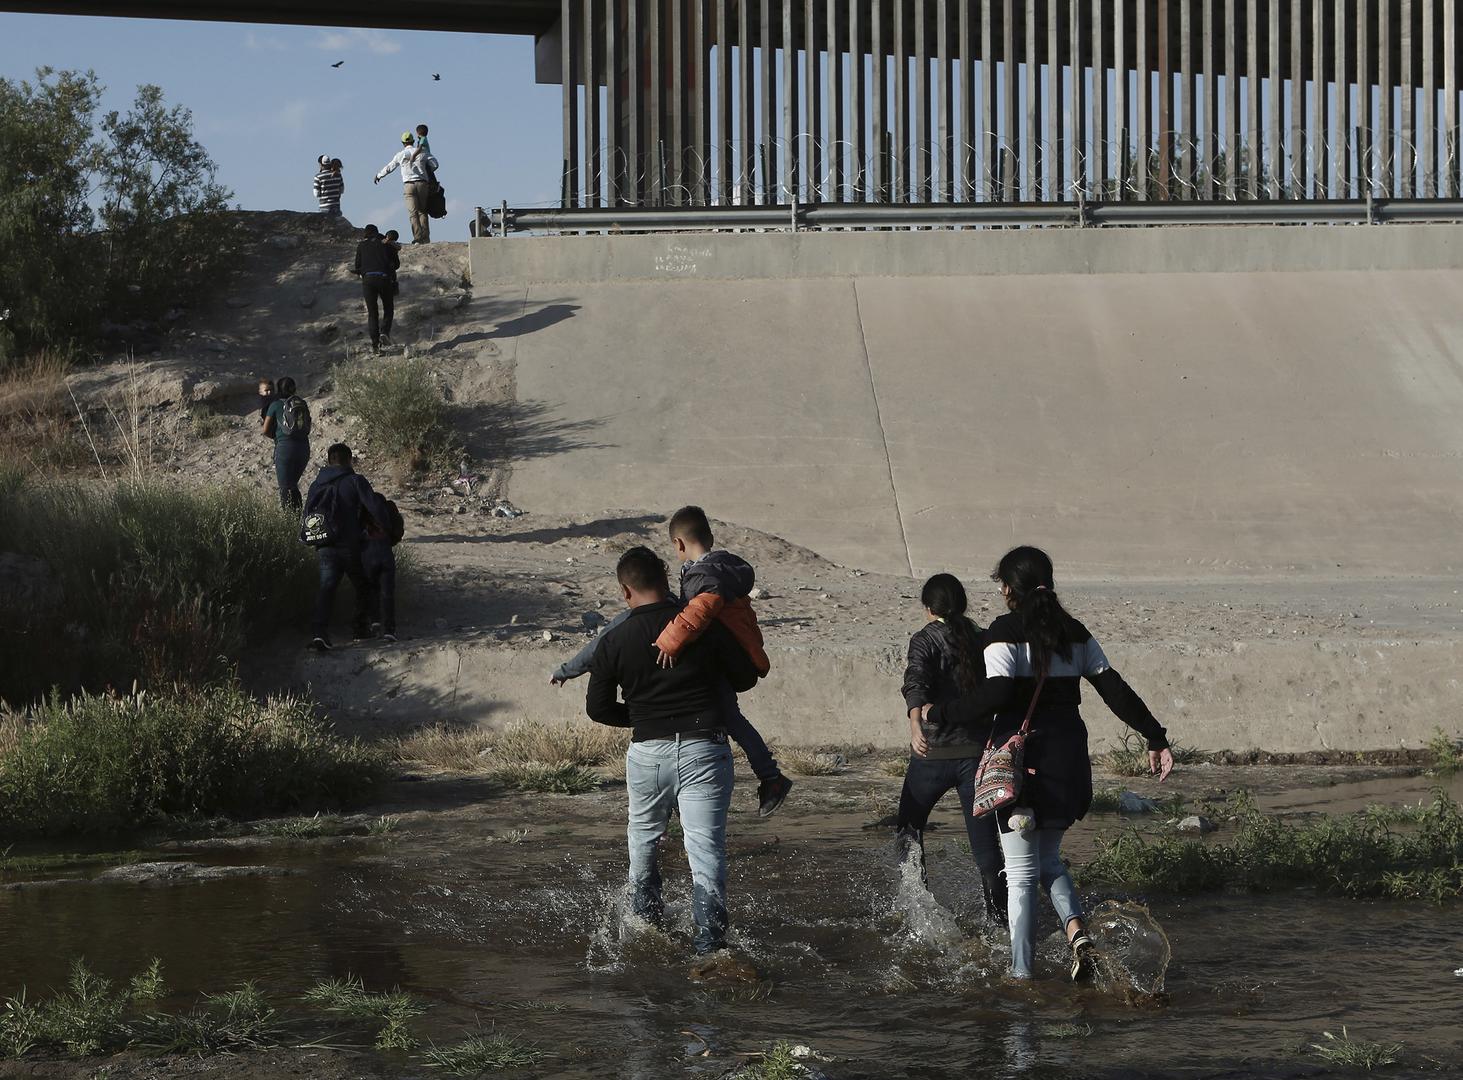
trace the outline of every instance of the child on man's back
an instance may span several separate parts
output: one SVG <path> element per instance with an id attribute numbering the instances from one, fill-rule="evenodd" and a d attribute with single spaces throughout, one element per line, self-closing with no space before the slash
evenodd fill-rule
<path id="1" fill-rule="evenodd" d="M 681 564 L 681 599 L 684 606 L 657 639 L 663 667 L 671 665 L 683 647 L 698 638 L 713 621 L 720 621 L 746 650 L 762 676 L 771 669 L 749 595 L 755 582 L 755 571 L 745 560 L 724 550 L 714 549 L 714 536 L 704 511 L 696 505 L 679 509 L 669 520 L 669 535 Z M 728 735 L 741 746 L 759 782 L 760 816 L 769 816 L 781 806 L 793 783 L 782 774 L 768 746 L 740 709 L 734 690 L 723 684 L 721 702 Z"/>

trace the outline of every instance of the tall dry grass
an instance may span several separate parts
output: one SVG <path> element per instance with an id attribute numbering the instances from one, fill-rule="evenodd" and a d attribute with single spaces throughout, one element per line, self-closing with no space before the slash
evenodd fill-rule
<path id="1" fill-rule="evenodd" d="M 0 368 L 0 463 L 29 472 L 83 465 L 90 455 L 80 432 L 65 382 L 71 365 L 64 352 L 44 350 L 26 359 Z"/>
<path id="2" fill-rule="evenodd" d="M 394 750 L 400 761 L 450 772 L 491 772 L 523 766 L 575 766 L 583 768 L 610 767 L 624 756 L 630 737 L 629 729 L 615 729 L 592 724 L 548 724 L 532 721 L 517 721 L 497 731 L 483 728 L 457 729 L 444 726 L 429 727 L 398 741 Z"/>
<path id="3" fill-rule="evenodd" d="M 159 476 L 110 482 L 81 479 L 38 479 L 12 467 L 0 467 L 0 548 L 44 567 L 46 602 L 13 603 L 0 626 L 0 700 L 25 701 L 52 688 L 128 686 L 136 679 L 154 687 L 178 679 L 200 682 L 226 675 L 243 644 L 299 621 L 309 611 L 317 571 L 310 550 L 298 542 L 296 521 L 265 493 L 231 488 L 192 488 Z"/>

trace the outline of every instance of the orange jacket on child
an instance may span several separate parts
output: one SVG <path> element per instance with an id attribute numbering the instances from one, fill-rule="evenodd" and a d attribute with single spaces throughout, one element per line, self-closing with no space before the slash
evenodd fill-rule
<path id="1" fill-rule="evenodd" d="M 656 641 L 657 648 L 674 658 L 689 643 L 698 639 L 712 621 L 719 621 L 729 630 L 751 659 L 759 674 L 765 676 L 770 670 L 770 660 L 765 651 L 762 634 L 749 597 L 755 578 L 752 566 L 736 556 L 719 549 L 683 566 L 681 588 L 684 607 L 665 628 Z"/>

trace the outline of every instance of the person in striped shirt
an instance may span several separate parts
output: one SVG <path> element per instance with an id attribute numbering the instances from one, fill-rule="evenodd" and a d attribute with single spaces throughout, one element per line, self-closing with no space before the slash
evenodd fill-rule
<path id="1" fill-rule="evenodd" d="M 340 204 L 344 189 L 341 159 L 331 159 L 328 155 L 321 155 L 318 160 L 319 170 L 314 179 L 314 192 L 320 210 L 326 217 L 339 217 L 341 213 Z"/>

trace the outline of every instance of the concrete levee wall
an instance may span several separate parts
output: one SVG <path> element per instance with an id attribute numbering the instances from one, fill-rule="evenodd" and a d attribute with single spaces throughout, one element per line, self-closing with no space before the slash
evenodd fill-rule
<path id="1" fill-rule="evenodd" d="M 1326 642 L 1233 642 L 1207 646 L 1110 643 L 1115 660 L 1179 743 L 1207 750 L 1263 749 L 1274 752 L 1421 747 L 1441 728 L 1457 731 L 1463 640 L 1369 644 Z M 330 709 L 407 728 L 431 724 L 499 726 L 523 718 L 553 723 L 584 722 L 584 680 L 557 689 L 548 684 L 549 659 L 544 652 L 484 642 L 429 645 L 382 653 L 349 680 L 338 679 L 325 661 L 307 663 L 305 675 L 318 675 L 313 692 Z M 897 695 L 904 658 L 895 652 L 842 652 L 813 647 L 771 650 L 774 672 L 742 701 L 744 710 L 766 737 L 794 745 L 871 743 L 885 749 L 903 745 L 908 732 Z M 1119 741 L 1126 730 L 1092 693 L 1084 709 L 1094 753 Z"/>
<path id="2" fill-rule="evenodd" d="M 1463 269 L 1463 225 L 1441 224 L 1342 226 L 1213 226 L 1069 229 L 982 229 L 978 230 L 534 236 L 474 239 L 470 243 L 471 272 L 475 286 L 537 282 L 597 283 L 652 280 L 712 280 L 1080 274 L 1154 274 Z"/>
<path id="3" fill-rule="evenodd" d="M 1414 575 L 1446 579 L 1463 565 L 1463 226 L 1373 226 L 543 237 L 473 242 L 475 293 L 518 313 L 493 332 L 514 368 L 521 423 L 509 494 L 524 507 L 586 520 L 698 501 L 719 518 L 782 536 L 847 566 L 914 577 L 939 569 L 980 576 L 1015 542 L 1039 543 L 1055 556 L 1061 581 L 1230 581 L 1254 584 Z M 1122 667 L 1184 742 L 1207 748 L 1311 749 L 1416 746 L 1463 714 L 1457 671 L 1463 635 L 1448 631 L 1399 642 L 1286 642 L 1258 639 L 1201 646 L 1112 643 Z M 898 742 L 897 657 L 811 648 L 780 651 L 777 673 L 748 706 L 771 734 L 795 743 Z M 481 720 L 582 717 L 582 694 L 547 687 L 541 661 L 493 646 L 438 647 L 394 657 L 403 687 L 454 686 L 442 715 Z M 1090 711 L 1095 744 L 1116 739 L 1119 727 L 1100 706 Z M 408 692 L 372 706 L 405 713 L 421 703 Z"/>

